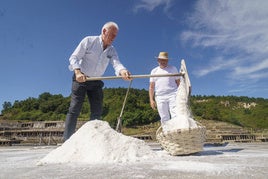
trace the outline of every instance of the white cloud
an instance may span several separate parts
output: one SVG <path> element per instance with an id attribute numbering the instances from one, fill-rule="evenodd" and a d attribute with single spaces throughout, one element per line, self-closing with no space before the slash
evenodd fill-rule
<path id="1" fill-rule="evenodd" d="M 224 57 L 218 57 L 214 59 L 213 60 L 205 69 L 203 66 L 200 70 L 194 71 L 194 73 L 195 75 L 201 77 L 199 76 L 204 76 L 210 73 L 223 69 L 229 69 L 233 66 L 237 65 L 238 61 L 233 59 L 229 60 L 225 60 Z"/>
<path id="2" fill-rule="evenodd" d="M 235 73 L 238 74 L 246 74 L 260 72 L 258 71 L 265 70 L 268 66 L 268 59 L 267 59 L 260 61 L 261 62 L 255 64 L 251 66 L 241 67 L 242 66 L 235 67 Z"/>
<path id="3" fill-rule="evenodd" d="M 171 4 L 173 0 L 139 0 L 137 4 L 136 4 L 134 8 L 134 12 L 136 12 L 143 9 L 148 11 L 152 11 L 159 6 L 164 6 L 164 10 L 166 13 L 171 6 Z"/>
<path id="4" fill-rule="evenodd" d="M 213 52 L 221 52 L 220 57 L 215 58 L 210 60 L 209 65 L 201 70 L 194 72 L 200 76 L 209 74 L 209 73 L 221 70 L 229 70 L 233 73 L 228 77 L 235 79 L 252 79 L 256 80 L 260 79 L 267 78 L 268 68 L 268 60 L 266 59 L 268 54 L 268 1 L 264 0 L 242 0 L 244 1 L 238 0 L 201 0 L 196 4 L 195 11 L 189 19 L 190 25 L 189 23 L 190 30 L 184 31 L 181 35 L 181 41 L 190 43 L 195 47 L 209 48 L 216 50 Z"/>

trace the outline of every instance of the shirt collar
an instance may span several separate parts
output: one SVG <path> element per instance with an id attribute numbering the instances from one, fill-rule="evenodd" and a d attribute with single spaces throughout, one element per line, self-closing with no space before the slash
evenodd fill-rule
<path id="1" fill-rule="evenodd" d="M 169 67 L 169 65 L 165 66 L 167 67 L 162 68 L 159 66 L 160 69 L 165 69 Z"/>

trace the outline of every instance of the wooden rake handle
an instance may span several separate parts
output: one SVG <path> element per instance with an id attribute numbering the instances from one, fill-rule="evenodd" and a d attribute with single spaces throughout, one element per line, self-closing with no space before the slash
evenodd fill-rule
<path id="1" fill-rule="evenodd" d="M 149 75 L 130 75 L 130 77 L 131 79 L 142 78 L 159 77 L 167 77 L 178 76 L 182 76 L 185 74 L 183 73 L 177 73 L 175 74 L 165 74 Z M 86 80 L 88 81 L 103 80 L 121 79 L 122 79 L 122 76 L 108 76 L 104 77 L 87 77 Z"/>

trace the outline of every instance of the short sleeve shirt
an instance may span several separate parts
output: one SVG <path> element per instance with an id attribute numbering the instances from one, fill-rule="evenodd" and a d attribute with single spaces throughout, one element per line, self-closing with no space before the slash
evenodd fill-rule
<path id="1" fill-rule="evenodd" d="M 168 94 L 176 92 L 178 87 L 176 81 L 177 80 L 179 79 L 179 76 L 173 76 L 171 77 L 152 77 L 150 78 L 150 82 L 155 82 L 155 95 L 158 96 L 168 95 Z M 158 66 L 151 71 L 151 75 L 162 74 L 174 74 L 179 72 L 175 66 L 168 66 L 163 69 Z"/>

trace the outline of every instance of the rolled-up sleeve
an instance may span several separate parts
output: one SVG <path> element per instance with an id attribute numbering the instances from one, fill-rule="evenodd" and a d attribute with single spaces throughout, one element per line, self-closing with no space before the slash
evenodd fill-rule
<path id="1" fill-rule="evenodd" d="M 126 69 L 120 61 L 116 51 L 114 47 L 112 47 L 109 52 L 110 63 L 111 63 L 115 71 L 115 75 L 118 76 L 120 75 L 120 71 Z"/>

